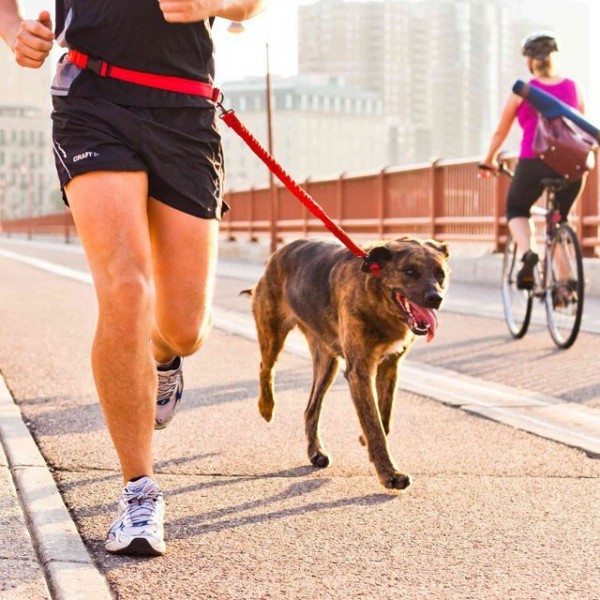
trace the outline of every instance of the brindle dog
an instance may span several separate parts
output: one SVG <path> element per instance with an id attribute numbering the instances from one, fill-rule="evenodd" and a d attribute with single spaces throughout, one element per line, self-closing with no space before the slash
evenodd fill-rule
<path id="1" fill-rule="evenodd" d="M 252 308 L 257 328 L 261 354 L 259 411 L 267 421 L 271 420 L 274 408 L 273 368 L 289 331 L 297 325 L 307 339 L 313 359 L 313 383 L 305 415 L 305 424 L 310 462 L 317 467 L 328 467 L 330 460 L 319 437 L 319 421 L 323 399 L 337 373 L 339 358 L 346 359 L 345 373 L 363 432 L 361 442 L 366 445 L 380 481 L 386 488 L 405 489 L 410 485 L 410 477 L 397 469 L 389 453 L 386 437 L 390 430 L 390 422 L 396 391 L 398 365 L 418 336 L 433 337 L 437 324 L 436 310 L 441 305 L 448 278 L 448 246 L 444 243 L 403 237 L 396 240 L 372 244 L 370 254 L 382 268 L 379 275 L 363 272 L 360 261 L 346 249 L 336 244 L 302 240 L 293 242 L 276 251 L 268 261 L 265 272 L 251 294 L 253 298 Z"/>

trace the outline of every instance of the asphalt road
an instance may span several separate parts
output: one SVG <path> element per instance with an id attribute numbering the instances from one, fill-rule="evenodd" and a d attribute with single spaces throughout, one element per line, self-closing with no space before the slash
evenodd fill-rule
<path id="1" fill-rule="evenodd" d="M 284 353 L 279 363 L 276 384 L 278 403 L 274 422 L 266 425 L 256 410 L 258 350 L 255 342 L 215 328 L 202 351 L 186 361 L 186 392 L 180 412 L 169 428 L 156 434 L 155 449 L 158 477 L 166 493 L 168 555 L 150 560 L 115 557 L 104 552 L 103 539 L 114 512 L 120 484 L 117 465 L 95 396 L 89 361 L 89 348 L 95 322 L 95 299 L 92 286 L 0 257 L 0 369 L 52 473 L 90 554 L 117 598 L 297 599 L 498 598 L 600 598 L 600 462 L 581 451 L 404 391 L 400 392 L 390 444 L 398 465 L 413 475 L 414 483 L 406 493 L 391 493 L 380 486 L 358 438 L 358 422 L 342 376 L 333 386 L 324 407 L 322 436 L 333 458 L 332 467 L 318 472 L 307 465 L 303 428 L 303 412 L 311 380 L 311 364 L 299 355 Z M 569 352 L 557 352 L 542 326 L 517 343 L 508 339 L 501 319 L 445 312 L 433 344 L 418 343 L 410 358 L 478 378 L 483 388 L 500 383 L 545 393 L 591 408 L 600 406 L 600 376 L 596 367 L 600 336 L 585 332 Z M 216 306 L 243 314 L 248 302 L 236 294 L 248 281 L 219 278 Z M 29 248 L 30 254 L 83 271 L 82 256 L 74 252 Z M 36 599 L 36 588 L 23 569 L 6 597 Z"/>

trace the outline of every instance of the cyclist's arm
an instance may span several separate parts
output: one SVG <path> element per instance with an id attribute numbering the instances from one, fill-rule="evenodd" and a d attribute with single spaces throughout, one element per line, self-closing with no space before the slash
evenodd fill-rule
<path id="1" fill-rule="evenodd" d="M 577 109 L 583 114 L 585 114 L 585 97 L 583 92 L 579 85 L 575 82 L 575 87 L 577 96 L 578 104 Z"/>
<path id="2" fill-rule="evenodd" d="M 498 170 L 497 157 L 498 153 L 509 133 L 516 117 L 518 108 L 523 99 L 515 94 L 511 94 L 504 107 L 500 120 L 492 137 L 488 151 L 485 158 L 482 163 L 490 168 L 494 171 Z M 489 175 L 490 171 L 480 171 L 482 175 Z"/>

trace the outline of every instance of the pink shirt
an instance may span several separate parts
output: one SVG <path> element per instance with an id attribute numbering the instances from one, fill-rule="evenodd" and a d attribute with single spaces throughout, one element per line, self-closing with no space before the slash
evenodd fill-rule
<path id="1" fill-rule="evenodd" d="M 523 136 L 521 144 L 520 158 L 537 158 L 533 152 L 532 147 L 539 114 L 527 101 L 523 101 L 520 105 L 517 111 L 517 115 L 518 121 L 523 130 Z M 529 84 L 546 92 L 575 108 L 579 107 L 577 89 L 574 81 L 566 78 L 559 83 L 555 84 L 544 84 L 535 79 L 530 79 Z"/>

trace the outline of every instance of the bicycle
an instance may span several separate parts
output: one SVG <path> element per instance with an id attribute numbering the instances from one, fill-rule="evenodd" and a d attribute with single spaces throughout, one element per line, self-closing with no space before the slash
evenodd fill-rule
<path id="1" fill-rule="evenodd" d="M 555 193 L 572 183 L 562 178 L 549 178 L 541 180 L 547 199 L 547 208 L 533 207 L 531 213 L 543 215 L 546 221 L 544 250 L 534 270 L 534 281 L 532 289 L 518 289 L 517 284 L 517 273 L 521 267 L 521 263 L 516 244 L 509 233 L 507 237 L 502 268 L 502 294 L 505 317 L 509 331 L 513 338 L 520 339 L 527 333 L 531 318 L 534 298 L 538 298 L 545 306 L 548 329 L 555 344 L 562 349 L 570 348 L 576 340 L 580 329 L 583 312 L 584 298 L 584 277 L 582 251 L 576 234 L 567 221 L 563 221 L 558 207 L 555 202 Z M 512 173 L 505 163 L 500 163 L 500 172 L 512 177 Z"/>

